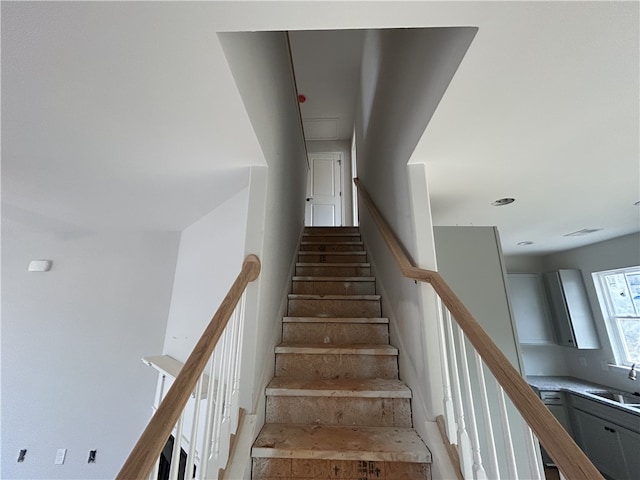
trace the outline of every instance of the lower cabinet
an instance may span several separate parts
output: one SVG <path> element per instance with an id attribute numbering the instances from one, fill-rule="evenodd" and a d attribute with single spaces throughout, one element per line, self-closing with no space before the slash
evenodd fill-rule
<path id="1" fill-rule="evenodd" d="M 608 477 L 614 480 L 640 479 L 640 433 L 621 426 L 621 424 L 629 426 L 638 425 L 638 417 L 630 413 L 626 413 L 605 405 L 572 395 L 572 415 L 576 441 L 597 468 Z"/>
<path id="2" fill-rule="evenodd" d="M 581 447 L 596 467 L 602 472 L 614 479 L 620 479 L 629 478 L 626 468 L 623 449 L 618 432 L 618 426 L 605 421 L 597 417 L 578 410 L 574 414 L 580 439 Z"/>

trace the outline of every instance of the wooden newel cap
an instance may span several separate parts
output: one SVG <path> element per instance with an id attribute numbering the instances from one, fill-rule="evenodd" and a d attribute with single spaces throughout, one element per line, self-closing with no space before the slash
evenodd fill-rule
<path id="1" fill-rule="evenodd" d="M 253 254 L 249 254 L 245 259 L 243 263 L 243 269 L 249 266 L 250 270 L 250 276 L 249 281 L 251 282 L 257 279 L 260 273 L 261 269 L 261 263 L 259 258 Z"/>

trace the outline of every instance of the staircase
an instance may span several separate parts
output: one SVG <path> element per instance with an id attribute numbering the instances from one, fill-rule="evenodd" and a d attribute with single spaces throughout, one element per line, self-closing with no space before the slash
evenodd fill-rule
<path id="1" fill-rule="evenodd" d="M 275 376 L 266 389 L 266 423 L 252 447 L 252 480 L 337 479 L 425 480 L 431 478 L 430 466 L 431 454 L 412 427 L 411 392 L 398 378 L 397 349 L 389 344 L 388 318 L 381 318 L 380 296 L 375 294 L 375 283 L 358 230 L 354 227 L 307 227 L 303 236 L 288 304 L 288 316 L 283 319 L 283 340 L 276 350 Z"/>

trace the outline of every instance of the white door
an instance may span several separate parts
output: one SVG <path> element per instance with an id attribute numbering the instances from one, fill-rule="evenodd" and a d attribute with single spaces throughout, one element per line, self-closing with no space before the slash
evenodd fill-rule
<path id="1" fill-rule="evenodd" d="M 341 153 L 314 153 L 309 155 L 310 166 L 307 184 L 307 199 L 305 213 L 305 226 L 341 226 L 342 222 L 341 195 Z"/>

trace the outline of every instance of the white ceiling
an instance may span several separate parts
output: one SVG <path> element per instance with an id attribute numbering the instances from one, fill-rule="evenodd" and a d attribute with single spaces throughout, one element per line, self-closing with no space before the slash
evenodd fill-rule
<path id="1" fill-rule="evenodd" d="M 356 103 L 360 82 L 360 68 L 364 38 L 364 30 L 335 30 L 331 31 L 298 31 L 290 32 L 290 41 L 298 91 L 306 97 L 306 101 L 300 104 L 304 125 L 305 135 L 308 140 L 350 140 L 353 133 Z"/>
<path id="2" fill-rule="evenodd" d="M 409 27 L 476 26 L 480 29 L 410 161 L 427 163 L 435 224 L 441 225 L 498 225 L 506 253 L 539 253 L 564 249 L 640 230 L 640 209 L 632 204 L 640 199 L 638 20 L 638 2 L 469 2 L 188 2 L 2 2 L 2 212 L 80 228 L 182 229 L 246 183 L 246 166 L 265 162 L 216 36 L 217 31 L 290 30 L 327 30 Z M 302 108 L 305 118 L 340 118 L 339 130 L 350 130 L 351 96 L 358 86 L 353 81 L 359 44 L 346 38 L 353 33 L 342 32 L 333 41 L 297 43 L 296 64 L 307 61 L 316 69 L 329 60 L 335 63 L 310 76 L 326 89 L 305 88 L 304 69 L 296 68 L 302 92 L 310 99 Z M 591 236 L 570 238 L 561 235 L 584 228 L 604 228 Z M 490 207 L 491 201 L 508 195 L 518 199 L 512 206 Z M 526 240 L 537 242 L 529 247 L 517 247 L 515 243 Z M 341 100 L 323 96 L 341 91 Z"/>

